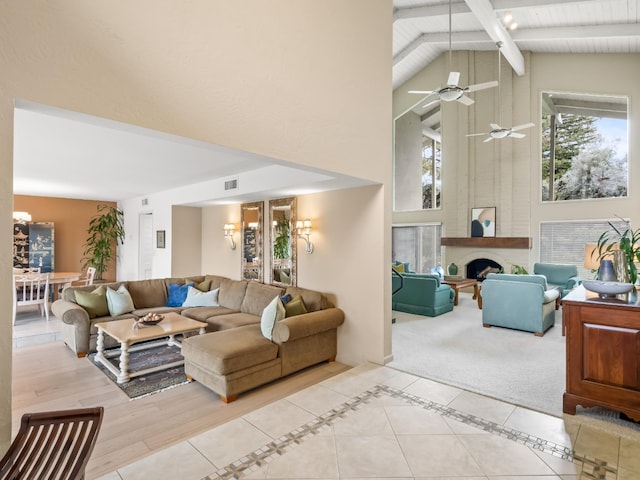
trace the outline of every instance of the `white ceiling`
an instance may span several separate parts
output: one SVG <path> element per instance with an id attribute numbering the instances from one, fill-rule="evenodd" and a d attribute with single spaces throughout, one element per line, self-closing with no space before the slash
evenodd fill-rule
<path id="1" fill-rule="evenodd" d="M 496 50 L 497 41 L 503 42 L 502 53 L 517 74 L 522 75 L 524 70 L 522 51 L 565 53 L 593 53 L 640 52 L 640 0 L 451 0 L 451 38 L 452 50 Z M 449 50 L 449 2 L 445 0 L 393 0 L 394 10 L 393 37 L 393 89 L 397 88 L 438 57 Z M 519 27 L 511 32 L 503 24 L 503 18 L 506 13 L 511 14 Z"/>
<path id="2" fill-rule="evenodd" d="M 268 186 L 238 195 L 216 195 L 193 202 L 202 205 L 234 201 L 247 201 L 364 185 L 370 182 L 329 172 L 307 169 L 275 159 L 165 134 L 24 101 L 16 104 L 14 132 L 14 194 L 114 201 L 136 197 L 214 179 L 222 181 L 256 171 L 277 171 L 279 182 L 277 188 Z M 520 75 L 524 68 L 521 51 L 591 53 L 640 52 L 640 0 L 451 0 L 451 50 L 495 50 L 497 40 L 502 42 L 502 55 Z M 449 2 L 445 0 L 393 0 L 394 10 L 393 33 L 393 89 L 398 87 L 449 49 Z M 505 13 L 511 13 L 519 27 L 509 32 L 501 22 Z"/>
<path id="3" fill-rule="evenodd" d="M 138 197 L 173 189 L 219 180 L 212 188 L 192 189 L 196 191 L 206 190 L 207 194 L 189 201 L 190 205 L 205 205 L 251 201 L 365 185 L 370 182 L 329 172 L 306 168 L 276 159 L 206 143 L 21 100 L 17 102 L 14 111 L 14 194 L 112 201 Z M 223 187 L 225 180 L 238 179 L 239 190 L 226 192 Z M 257 175 L 261 176 L 261 186 L 252 180 Z M 251 181 L 243 183 L 243 174 Z"/>

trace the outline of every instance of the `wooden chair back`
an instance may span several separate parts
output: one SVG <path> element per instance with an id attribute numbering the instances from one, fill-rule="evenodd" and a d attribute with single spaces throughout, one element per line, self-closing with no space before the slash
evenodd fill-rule
<path id="1" fill-rule="evenodd" d="M 33 413 L 28 413 L 22 416 L 20 429 L 8 450 L 0 462 L 0 480 L 41 479 L 54 480 L 83 480 L 87 463 L 95 445 L 99 430 L 101 426 L 104 411 L 103 407 Z"/>

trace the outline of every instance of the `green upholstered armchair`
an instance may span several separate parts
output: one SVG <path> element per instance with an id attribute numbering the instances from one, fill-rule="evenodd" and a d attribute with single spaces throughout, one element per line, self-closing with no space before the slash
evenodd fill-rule
<path id="1" fill-rule="evenodd" d="M 555 288 L 560 292 L 560 296 L 562 297 L 566 296 L 569 292 L 581 284 L 576 265 L 565 264 L 535 263 L 533 274 L 544 275 L 546 279 L 548 288 Z"/>
<path id="2" fill-rule="evenodd" d="M 438 275 L 402 273 L 403 287 L 392 296 L 392 309 L 398 311 L 420 315 L 434 317 L 453 310 L 454 292 L 448 285 L 441 285 Z M 400 279 L 397 274 L 392 276 L 392 291 L 396 291 L 400 285 Z"/>
<path id="3" fill-rule="evenodd" d="M 555 304 L 560 292 L 556 289 L 548 289 L 546 279 L 543 275 L 489 274 L 482 284 L 482 319 L 484 327 L 497 326 L 532 332 L 537 336 L 542 336 L 555 322 Z"/>

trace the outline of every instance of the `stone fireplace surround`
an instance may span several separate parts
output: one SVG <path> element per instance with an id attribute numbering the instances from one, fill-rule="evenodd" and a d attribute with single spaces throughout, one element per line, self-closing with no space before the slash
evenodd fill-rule
<path id="1" fill-rule="evenodd" d="M 444 248 L 443 258 L 447 261 L 443 264 L 455 263 L 458 267 L 458 275 L 462 275 L 466 278 L 476 278 L 476 274 L 477 266 L 473 263 L 481 259 L 485 263 L 501 266 L 505 273 L 511 273 L 512 265 L 519 265 L 524 266 L 528 271 L 530 268 L 530 249 L 507 249 L 503 248 L 489 249 L 484 248 L 480 249 L 465 247 L 460 247 L 448 246 Z"/>

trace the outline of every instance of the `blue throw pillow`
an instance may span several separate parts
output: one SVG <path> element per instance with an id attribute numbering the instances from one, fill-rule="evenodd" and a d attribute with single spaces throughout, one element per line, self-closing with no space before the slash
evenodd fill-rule
<path id="1" fill-rule="evenodd" d="M 178 307 L 182 306 L 187 297 L 188 291 L 189 286 L 194 287 L 195 283 L 192 282 L 182 285 L 171 283 L 168 286 L 168 300 L 166 306 L 169 307 Z"/>
<path id="2" fill-rule="evenodd" d="M 289 294 L 284 294 L 286 295 L 282 295 L 281 298 L 282 304 L 285 305 L 290 301 L 292 300 L 292 296 Z"/>

